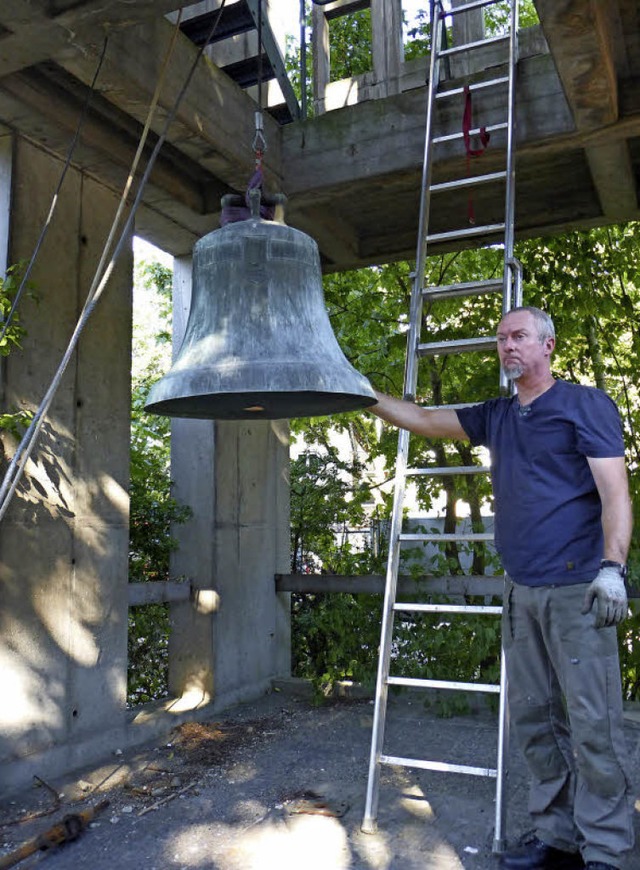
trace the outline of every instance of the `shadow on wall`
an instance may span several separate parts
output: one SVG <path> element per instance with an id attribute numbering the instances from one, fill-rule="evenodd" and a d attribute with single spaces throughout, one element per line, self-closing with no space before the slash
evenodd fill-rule
<path id="1" fill-rule="evenodd" d="M 0 528 L 1 562 L 0 661 L 0 688 L 4 702 L 0 711 L 0 760 L 8 762 L 55 745 L 64 744 L 112 724 L 125 709 L 127 606 L 126 588 L 118 588 L 128 577 L 119 562 L 127 557 L 128 495 L 111 479 L 86 478 L 77 466 L 78 458 L 73 439 L 47 423 L 43 428 L 36 450 Z M 2 463 L 4 472 L 8 463 L 5 455 Z"/>

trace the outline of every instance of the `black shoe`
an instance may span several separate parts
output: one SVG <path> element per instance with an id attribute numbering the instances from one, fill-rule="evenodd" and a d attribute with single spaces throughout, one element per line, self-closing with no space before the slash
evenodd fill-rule
<path id="1" fill-rule="evenodd" d="M 505 853 L 501 858 L 501 867 L 505 870 L 584 870 L 585 865 L 579 853 L 569 853 L 546 844 L 536 837 L 520 846 Z M 595 870 L 599 870 L 596 864 Z"/>

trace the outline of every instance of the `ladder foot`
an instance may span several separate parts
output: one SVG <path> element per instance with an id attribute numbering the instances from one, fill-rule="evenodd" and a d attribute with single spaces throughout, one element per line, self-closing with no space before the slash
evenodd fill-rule
<path id="1" fill-rule="evenodd" d="M 494 839 L 492 849 L 492 854 L 501 854 L 505 852 L 507 847 L 507 843 L 505 838 L 501 838 L 499 839 Z"/>

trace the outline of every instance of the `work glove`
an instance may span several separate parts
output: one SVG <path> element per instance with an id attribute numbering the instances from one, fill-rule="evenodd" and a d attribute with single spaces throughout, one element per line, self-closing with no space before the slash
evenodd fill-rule
<path id="1" fill-rule="evenodd" d="M 594 601 L 597 600 L 596 620 L 595 624 L 596 628 L 620 624 L 627 615 L 628 604 L 627 595 L 623 578 L 616 567 L 601 567 L 595 578 L 587 588 L 581 613 L 586 614 L 591 611 Z"/>

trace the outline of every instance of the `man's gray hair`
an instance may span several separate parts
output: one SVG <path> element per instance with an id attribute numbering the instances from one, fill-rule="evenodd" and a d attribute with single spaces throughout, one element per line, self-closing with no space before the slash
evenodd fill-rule
<path id="1" fill-rule="evenodd" d="M 520 306 L 509 310 L 508 314 L 521 311 L 528 312 L 534 317 L 538 334 L 538 338 L 541 344 L 548 338 L 555 339 L 555 327 L 552 318 L 544 311 L 534 306 Z"/>

